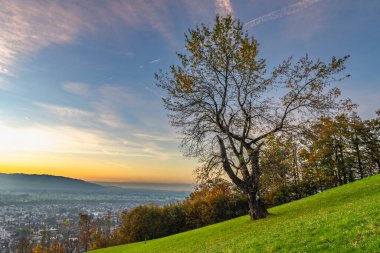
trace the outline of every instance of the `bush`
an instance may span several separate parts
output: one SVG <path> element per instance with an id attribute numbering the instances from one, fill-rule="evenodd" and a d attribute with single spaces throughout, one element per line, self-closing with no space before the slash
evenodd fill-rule
<path id="1" fill-rule="evenodd" d="M 245 197 L 240 193 L 229 183 L 223 180 L 215 180 L 213 181 L 209 181 L 201 185 L 191 194 L 189 198 L 184 201 L 184 208 L 186 219 L 186 225 L 188 229 L 192 229 L 219 222 L 246 214 L 248 213 L 247 201 Z"/>
<path id="2" fill-rule="evenodd" d="M 118 243 L 122 244 L 147 240 L 167 236 L 229 219 L 243 215 L 248 213 L 247 201 L 231 184 L 223 180 L 213 180 L 201 185 L 185 200 L 176 204 L 168 205 L 160 207 L 155 205 L 145 205 L 136 207 L 124 213 L 121 226 L 116 232 L 119 236 L 120 240 Z"/>

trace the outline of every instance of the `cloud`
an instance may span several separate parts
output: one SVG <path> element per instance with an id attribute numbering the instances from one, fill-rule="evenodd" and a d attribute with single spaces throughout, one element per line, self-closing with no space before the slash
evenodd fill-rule
<path id="1" fill-rule="evenodd" d="M 123 157 L 146 158 L 162 160 L 176 159 L 182 156 L 177 150 L 171 150 L 164 147 L 151 140 L 146 140 L 145 136 L 134 138 L 128 136 L 127 134 L 123 137 L 115 137 L 104 131 L 63 125 L 51 125 L 32 123 L 26 126 L 20 127 L 10 126 L 4 122 L 0 121 L 0 150 L 2 161 L 13 160 L 12 156 L 21 157 L 30 156 L 37 157 L 36 154 L 41 153 L 46 159 L 51 153 L 61 154 L 96 155 L 97 159 L 101 156 L 114 156 Z M 124 141 L 127 139 L 132 141 Z"/>
<path id="2" fill-rule="evenodd" d="M 108 84 L 104 84 L 98 90 L 100 98 L 104 104 L 106 104 L 110 107 L 116 108 L 120 108 L 120 105 L 131 107 L 135 106 L 136 107 L 140 107 L 141 105 L 141 101 L 139 98 L 139 93 L 126 86 Z"/>
<path id="3" fill-rule="evenodd" d="M 89 118 L 94 116 L 94 114 L 90 112 L 75 108 L 56 105 L 38 102 L 34 102 L 33 104 L 55 115 L 59 117 L 75 119 L 83 120 L 83 118 Z"/>
<path id="4" fill-rule="evenodd" d="M 173 23 L 170 18 L 172 9 L 167 2 L 159 0 L 141 0 L 139 1 L 106 1 L 110 4 L 107 6 L 115 16 L 122 20 L 126 23 L 134 27 L 144 28 L 149 27 L 161 33 L 170 43 L 175 44 L 176 40 L 173 35 L 172 31 Z"/>
<path id="5" fill-rule="evenodd" d="M 142 133 L 136 132 L 137 133 L 133 133 L 133 136 L 146 140 L 164 142 L 177 142 L 179 141 L 179 137 L 178 136 L 170 135 L 158 135 Z"/>
<path id="6" fill-rule="evenodd" d="M 114 128 L 123 128 L 127 127 L 127 125 L 122 118 L 114 109 L 111 101 L 109 104 L 102 101 L 92 103 L 93 111 L 87 111 L 76 108 L 38 102 L 34 102 L 33 104 L 43 109 L 56 117 L 59 121 L 63 121 L 69 124 L 78 124 L 80 125 L 94 128 L 95 127 L 100 127 L 104 126 Z"/>
<path id="7" fill-rule="evenodd" d="M 275 11 L 273 11 L 269 13 L 254 19 L 245 23 L 244 26 L 245 28 L 249 29 L 266 22 L 278 19 L 301 11 L 308 7 L 318 3 L 322 0 L 303 0 L 294 4 L 287 6 Z"/>
<path id="8" fill-rule="evenodd" d="M 215 0 L 216 11 L 219 15 L 223 16 L 232 15 L 233 13 L 233 8 L 231 3 L 230 0 Z"/>
<path id="9" fill-rule="evenodd" d="M 21 56 L 33 53 L 37 51 L 41 48 L 56 43 L 67 43 L 73 40 L 80 30 L 87 25 L 85 21 L 78 13 L 78 8 L 68 2 L 43 1 L 32 1 L 28 2 L 18 1 L 11 1 L 1 5 L 0 18 L 2 24 L 0 28 L 0 72 L 4 74 L 9 74 L 9 67 Z"/>
<path id="10" fill-rule="evenodd" d="M 156 159 L 164 161 L 181 157 L 177 149 L 179 138 L 172 130 L 165 127 L 162 122 L 166 122 L 158 111 L 153 116 L 151 110 L 152 106 L 157 106 L 159 100 L 146 91 L 139 91 L 127 86 L 105 84 L 92 90 L 92 96 L 88 98 L 88 110 L 73 107 L 34 101 L 33 105 L 37 106 L 54 117 L 47 117 L 50 122 L 43 122 L 43 126 L 39 125 L 39 131 L 23 131 L 28 133 L 25 138 L 32 140 L 33 133 L 37 133 L 41 140 L 51 140 L 58 138 L 52 145 L 49 141 L 43 148 L 52 152 L 63 153 L 61 152 L 92 154 L 100 154 L 108 156 L 128 157 Z M 79 142 L 90 142 L 90 146 L 84 146 Z M 45 131 L 49 136 L 39 134 Z M 60 131 L 61 139 L 56 136 Z M 58 132 L 51 133 L 53 129 Z M 90 135 L 84 135 L 88 131 Z M 160 128 L 158 133 L 156 127 Z M 32 126 L 37 124 L 32 122 Z"/>
<path id="11" fill-rule="evenodd" d="M 160 59 L 156 59 L 149 62 L 151 64 L 155 64 L 160 62 Z"/>
<path id="12" fill-rule="evenodd" d="M 88 85 L 84 83 L 74 82 L 67 82 L 69 83 L 64 83 L 62 87 L 63 87 L 64 90 L 70 93 L 81 96 L 87 96 L 91 95 L 91 91 Z"/>
<path id="13" fill-rule="evenodd" d="M 61 122 L 90 127 L 102 128 L 106 127 L 123 129 L 127 129 L 131 126 L 126 121 L 126 113 L 130 114 L 132 118 L 136 118 L 140 117 L 141 109 L 142 107 L 141 102 L 143 99 L 140 93 L 131 90 L 123 86 L 105 84 L 91 91 L 91 96 L 87 98 L 84 102 L 88 103 L 88 110 L 83 110 L 78 108 L 47 103 L 36 101 L 32 104 L 43 109 L 56 117 Z M 87 95 L 88 93 L 89 86 L 81 83 L 74 82 L 63 85 L 63 88 L 69 92 L 81 95 Z M 149 104 L 148 102 L 143 105 Z"/>
<path id="14" fill-rule="evenodd" d="M 0 90 L 8 90 L 10 89 L 9 85 L 4 78 L 0 77 Z"/>
<path id="15" fill-rule="evenodd" d="M 121 107 L 124 111 L 128 107 L 131 111 L 135 107 L 140 106 L 141 101 L 137 98 L 137 94 L 134 93 L 127 88 L 122 86 L 106 84 L 100 87 L 97 92 L 98 97 L 97 100 L 91 103 L 95 111 L 98 118 L 98 121 L 107 126 L 113 128 L 128 128 L 129 126 L 122 116 Z"/>
<path id="16" fill-rule="evenodd" d="M 97 117 L 97 121 L 104 125 L 108 127 L 115 128 L 127 128 L 127 124 L 119 114 L 114 107 L 106 102 L 102 101 L 98 102 L 93 103 L 93 107 L 95 108 Z"/>
<path id="17" fill-rule="evenodd" d="M 171 7 L 167 4 L 163 4 L 161 0 L 121 1 L 107 1 L 103 2 L 83 1 L 30 1 L 14 0 L 1 4 L 0 13 L 0 74 L 11 75 L 15 65 L 25 57 L 35 53 L 45 47 L 55 44 L 64 44 L 71 43 L 87 33 L 96 35 L 109 32 L 115 32 L 115 29 L 125 29 L 125 25 L 137 29 L 155 30 L 159 33 L 172 44 L 176 41 L 172 32 L 173 23 L 170 19 Z"/>
<path id="18" fill-rule="evenodd" d="M 70 153 L 101 153 L 103 148 L 111 144 L 101 132 L 90 129 L 84 129 L 65 126 L 55 126 L 53 127 L 44 125 L 34 124 L 19 128 L 11 127 L 8 126 L 2 122 L 0 122 L 0 136 L 2 140 L 0 144 L 0 150 L 5 152 L 20 151 L 45 152 Z"/>
<path id="19" fill-rule="evenodd" d="M 0 65 L 0 74 L 5 74 L 10 75 L 10 74 L 9 70 L 5 67 Z"/>

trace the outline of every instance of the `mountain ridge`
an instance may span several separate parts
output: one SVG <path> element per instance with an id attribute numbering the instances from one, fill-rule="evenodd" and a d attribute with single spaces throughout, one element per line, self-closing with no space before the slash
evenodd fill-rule
<path id="1" fill-rule="evenodd" d="M 43 191 L 66 192 L 85 192 L 100 191 L 108 189 L 108 187 L 78 179 L 60 176 L 51 175 L 47 174 L 35 174 L 13 173 L 8 174 L 6 173 L 0 173 L 0 190 L 19 191 L 23 192 L 28 191 Z"/>

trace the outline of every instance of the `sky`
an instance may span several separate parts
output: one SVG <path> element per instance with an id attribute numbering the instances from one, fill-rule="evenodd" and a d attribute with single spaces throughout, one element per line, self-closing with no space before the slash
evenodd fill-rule
<path id="1" fill-rule="evenodd" d="M 154 73 L 178 62 L 175 52 L 184 52 L 184 34 L 190 28 L 201 23 L 212 25 L 215 15 L 232 15 L 242 21 L 246 30 L 260 42 L 260 57 L 266 59 L 269 70 L 290 56 L 299 57 L 307 53 L 312 57 L 327 61 L 333 56 L 350 55 L 346 71 L 351 77 L 338 84 L 345 97 L 350 97 L 358 106 L 359 115 L 365 118 L 372 118 L 380 107 L 380 0 L 218 0 L 187 0 L 75 1 L 0 0 L 0 173 L 30 173 L 59 175 L 94 181 L 189 183 L 194 182 L 193 171 L 198 165 L 196 160 L 183 157 L 179 149 L 180 137 L 170 125 L 160 98 L 162 93 L 155 85 Z"/>

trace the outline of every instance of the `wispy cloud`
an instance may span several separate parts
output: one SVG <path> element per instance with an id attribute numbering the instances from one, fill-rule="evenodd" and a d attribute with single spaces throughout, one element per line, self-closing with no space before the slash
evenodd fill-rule
<path id="1" fill-rule="evenodd" d="M 172 30 L 173 23 L 170 18 L 171 6 L 164 1 L 158 0 L 142 0 L 138 1 L 108 1 L 107 9 L 108 7 L 114 15 L 128 24 L 135 27 L 150 27 L 159 32 L 171 43 L 175 43 L 175 39 Z"/>
<path id="2" fill-rule="evenodd" d="M 9 1 L 1 3 L 0 18 L 2 22 L 0 29 L 0 72 L 4 74 L 11 74 L 9 68 L 20 56 L 36 52 L 41 48 L 54 43 L 66 43 L 71 41 L 86 24 L 85 20 L 78 14 L 78 8 L 68 2 L 61 2 L 49 1 L 45 2 L 39 1 L 32 1 L 28 2 L 18 1 Z"/>
<path id="3" fill-rule="evenodd" d="M 231 3 L 230 0 L 215 0 L 216 11 L 219 15 L 223 16 L 232 15 L 233 13 L 233 8 Z"/>
<path id="4" fill-rule="evenodd" d="M 294 14 L 303 10 L 308 7 L 318 3 L 322 0 L 303 0 L 291 5 L 287 6 L 275 11 L 273 11 L 269 13 L 254 19 L 245 23 L 244 27 L 248 29 L 254 27 L 263 23 L 281 18 L 290 15 Z"/>
<path id="5" fill-rule="evenodd" d="M 0 77 L 0 90 L 9 90 L 9 88 L 10 88 L 8 84 L 4 78 Z"/>
<path id="6" fill-rule="evenodd" d="M 14 151 L 54 152 L 65 153 L 86 153 L 101 152 L 102 148 L 107 147 L 110 143 L 101 132 L 90 129 L 84 129 L 65 126 L 54 126 L 54 127 L 43 125 L 35 124 L 19 128 L 11 127 L 8 126 L 2 122 L 0 122 L 0 136 L 2 140 L 0 144 L 0 150 L 7 152 Z"/>
<path id="7" fill-rule="evenodd" d="M 162 118 L 159 113 L 151 114 L 152 103 L 151 99 L 152 95 L 144 90 L 142 93 L 124 85 L 105 84 L 92 90 L 92 95 L 83 99 L 87 104 L 86 109 L 43 102 L 33 102 L 33 105 L 41 109 L 40 113 L 49 114 L 49 121 L 35 127 L 13 132 L 12 136 L 22 134 L 29 141 L 33 141 L 33 134 L 46 141 L 44 145 L 36 147 L 49 152 L 64 153 L 79 153 L 111 156 L 157 159 L 161 161 L 166 161 L 172 159 L 177 159 L 181 156 L 177 149 L 179 138 L 175 133 L 161 125 Z M 84 146 L 80 142 L 88 142 L 89 146 Z M 21 139 L 17 139 L 19 144 L 24 142 Z M 31 143 L 30 149 L 35 148 Z M 157 133 L 157 126 L 161 127 Z M 146 101 L 143 105 L 140 101 Z M 38 120 L 31 124 L 37 124 Z M 12 132 L 9 127 L 8 132 Z M 65 132 L 69 134 L 63 136 Z"/>
<path id="8" fill-rule="evenodd" d="M 69 83 L 64 83 L 62 86 L 64 90 L 70 93 L 81 96 L 87 96 L 91 95 L 91 91 L 89 85 L 84 83 L 74 82 L 67 82 Z"/>
<path id="9" fill-rule="evenodd" d="M 34 102 L 33 104 L 44 110 L 54 116 L 56 120 L 61 122 L 65 122 L 71 125 L 80 125 L 90 127 L 92 128 L 97 127 L 101 128 L 105 126 L 105 127 L 116 128 L 126 128 L 127 125 L 120 115 L 116 112 L 112 106 L 102 100 L 100 101 L 92 103 L 93 111 L 87 111 L 76 108 L 58 105 L 38 102 Z"/>
<path id="10" fill-rule="evenodd" d="M 179 137 L 174 135 L 158 135 L 142 133 L 136 132 L 137 133 L 133 133 L 133 136 L 146 140 L 164 142 L 177 142 L 179 141 Z"/>
<path id="11" fill-rule="evenodd" d="M 100 128 L 110 128 L 127 129 L 131 126 L 127 121 L 126 110 L 133 119 L 141 116 L 141 109 L 146 107 L 141 105 L 141 101 L 144 99 L 141 94 L 126 87 L 118 85 L 105 84 L 91 91 L 91 96 L 85 97 L 82 101 L 87 104 L 86 110 L 73 107 L 36 101 L 32 104 L 51 114 L 57 121 L 77 125 Z M 74 82 L 63 86 L 64 89 L 79 95 L 88 94 L 87 90 L 90 86 L 80 83 Z M 149 102 L 144 105 L 148 106 Z"/>
<path id="12" fill-rule="evenodd" d="M 128 136 L 126 133 L 123 139 L 130 139 L 134 141 L 121 141 L 119 137 L 115 137 L 104 131 L 63 125 L 53 125 L 55 126 L 36 124 L 31 124 L 27 126 L 16 128 L 8 125 L 0 120 L 0 137 L 2 141 L 0 143 L 1 158 L 6 160 L 8 155 L 14 154 L 14 152 L 19 152 L 21 157 L 25 151 L 37 153 L 42 153 L 46 156 L 47 153 L 69 154 L 80 154 L 127 157 L 142 157 L 163 160 L 174 159 L 181 156 L 177 150 L 170 150 L 157 144 L 158 140 L 152 140 L 153 136 Z M 154 139 L 159 139 L 162 141 L 170 141 L 170 136 L 168 140 L 163 135 Z M 27 155 L 32 153 L 24 153 Z"/>
<path id="13" fill-rule="evenodd" d="M 160 62 L 160 59 L 156 59 L 149 62 L 151 64 L 155 64 Z"/>
<path id="14" fill-rule="evenodd" d="M 164 4 L 159 0 L 150 1 L 146 0 L 136 1 L 110 1 L 93 3 L 92 1 L 24 1 L 20 0 L 10 1 L 6 1 L 0 0 L 0 18 L 1 22 L 0 31 L 0 74 L 12 75 L 15 64 L 26 56 L 33 54 L 43 48 L 53 44 L 60 44 L 71 43 L 76 40 L 85 33 L 100 34 L 118 29 L 118 24 L 127 25 L 132 28 L 147 29 L 154 30 L 160 33 L 171 43 L 175 40 L 172 30 L 173 23 L 170 19 L 170 6 Z"/>
<path id="15" fill-rule="evenodd" d="M 88 118 L 93 116 L 93 113 L 79 109 L 76 108 L 63 106 L 50 104 L 38 102 L 34 102 L 33 104 L 55 115 L 59 117 L 68 118 L 79 119 Z"/>
<path id="16" fill-rule="evenodd" d="M 0 65 L 0 73 L 5 74 L 10 74 L 8 69 L 5 67 Z"/>
<path id="17" fill-rule="evenodd" d="M 95 108 L 97 117 L 97 121 L 106 126 L 112 128 L 127 128 L 128 125 L 119 114 L 115 109 L 114 106 L 111 105 L 103 100 L 98 102 L 93 103 L 93 107 Z"/>

